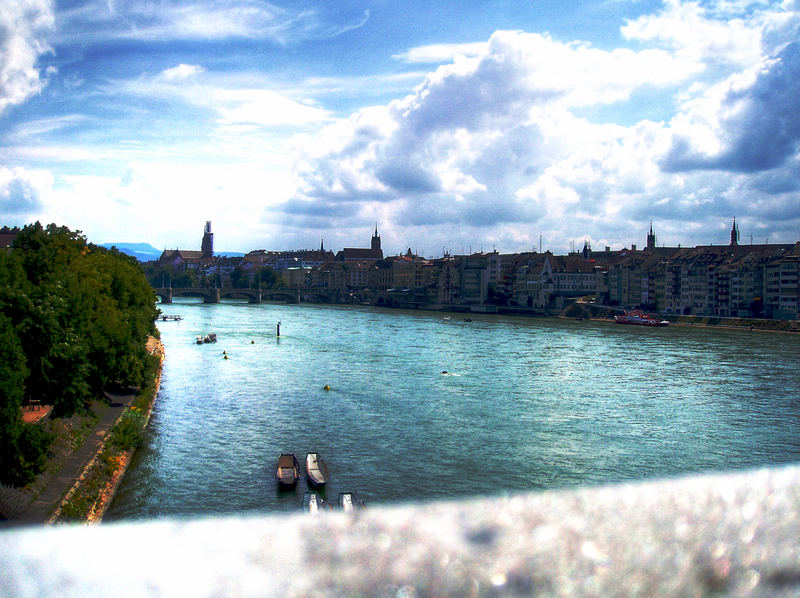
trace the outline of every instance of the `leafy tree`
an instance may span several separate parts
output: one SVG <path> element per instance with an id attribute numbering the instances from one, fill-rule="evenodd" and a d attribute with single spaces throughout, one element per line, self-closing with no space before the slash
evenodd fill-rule
<path id="1" fill-rule="evenodd" d="M 68 415 L 81 410 L 90 399 L 111 383 L 136 386 L 141 385 L 150 359 L 145 349 L 147 335 L 155 333 L 154 321 L 157 313 L 154 293 L 136 259 L 114 249 L 109 250 L 89 244 L 81 234 L 52 224 L 44 228 L 38 223 L 24 228 L 18 236 L 10 253 L 4 252 L 0 267 L 0 308 L 11 320 L 25 356 L 28 373 L 25 386 L 25 397 L 54 405 L 54 415 Z"/>
<path id="2" fill-rule="evenodd" d="M 24 383 L 28 374 L 23 351 L 10 319 L 0 313 L 0 484 L 22 485 L 28 483 L 43 468 L 47 450 L 52 439 L 42 428 L 24 423 L 22 419 L 21 405 L 24 393 Z"/>

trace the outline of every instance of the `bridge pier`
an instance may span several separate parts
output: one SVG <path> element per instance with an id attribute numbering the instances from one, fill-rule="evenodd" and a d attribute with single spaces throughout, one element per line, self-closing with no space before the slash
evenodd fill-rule
<path id="1" fill-rule="evenodd" d="M 203 302 L 207 304 L 216 304 L 220 303 L 221 299 L 220 290 L 219 288 L 209 288 L 205 290 Z"/>

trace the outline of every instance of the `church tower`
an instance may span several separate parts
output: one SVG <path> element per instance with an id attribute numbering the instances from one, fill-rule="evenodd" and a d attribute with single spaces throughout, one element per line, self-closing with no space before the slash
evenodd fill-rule
<path id="1" fill-rule="evenodd" d="M 646 248 L 649 250 L 654 250 L 656 247 L 656 237 L 653 231 L 652 222 L 650 224 L 650 228 L 649 232 L 647 236 Z"/>
<path id="2" fill-rule="evenodd" d="M 733 247 L 738 245 L 739 237 L 739 230 L 734 217 L 732 227 L 730 235 L 730 246 Z"/>
<path id="3" fill-rule="evenodd" d="M 211 221 L 206 221 L 201 247 L 202 258 L 211 258 L 213 255 L 213 234 L 211 231 Z"/>
<path id="4" fill-rule="evenodd" d="M 372 237 L 371 242 L 371 248 L 373 251 L 377 251 L 381 250 L 381 241 L 378 232 L 376 223 L 375 231 Z"/>

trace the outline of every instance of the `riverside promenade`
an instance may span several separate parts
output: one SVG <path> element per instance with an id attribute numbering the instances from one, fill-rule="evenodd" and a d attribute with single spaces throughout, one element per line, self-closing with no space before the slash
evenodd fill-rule
<path id="1" fill-rule="evenodd" d="M 9 521 L 10 525 L 21 524 L 36 524 L 47 523 L 67 492 L 77 481 L 87 465 L 103 447 L 104 441 L 114 425 L 130 405 L 136 394 L 127 395 L 110 395 L 111 402 L 94 428 L 80 447 L 67 457 L 63 466 L 21 516 Z"/>
<path id="2" fill-rule="evenodd" d="M 66 457 L 63 464 L 25 510 L 6 521 L 0 522 L 0 527 L 9 527 L 23 525 L 33 525 L 53 523 L 58 511 L 69 492 L 80 483 L 81 477 L 95 458 L 100 454 L 113 427 L 137 398 L 137 393 L 105 394 L 109 404 L 104 410 L 97 423 L 79 447 Z M 151 336 L 147 344 L 147 349 L 150 353 L 158 356 L 160 360 L 145 421 L 149 420 L 149 415 L 159 391 L 164 353 L 163 343 Z M 99 510 L 103 513 L 113 497 L 113 492 L 116 488 L 116 482 L 109 493 L 102 498 Z M 117 484 L 123 471 L 116 476 Z"/>

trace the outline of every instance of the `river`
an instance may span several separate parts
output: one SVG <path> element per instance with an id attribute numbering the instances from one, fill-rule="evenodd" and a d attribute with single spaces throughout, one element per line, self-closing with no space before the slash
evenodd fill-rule
<path id="1" fill-rule="evenodd" d="M 106 520 L 277 512 L 299 510 L 305 488 L 303 479 L 295 491 L 279 491 L 274 481 L 274 464 L 280 452 L 294 452 L 302 462 L 307 451 L 322 454 L 333 476 L 325 494 L 334 503 L 340 491 L 355 491 L 371 505 L 484 496 L 780 465 L 800 461 L 800 335 L 673 326 L 653 329 L 602 322 L 519 317 L 449 314 L 331 306 L 224 303 L 211 306 L 183 299 L 161 307 L 165 314 L 181 314 L 182 321 L 158 323 L 166 351 L 162 384 L 146 436 L 113 501 Z M 195 336 L 216 331 L 218 343 L 197 345 Z"/>

